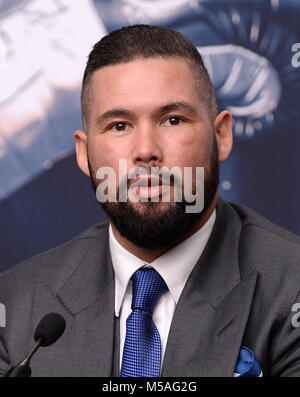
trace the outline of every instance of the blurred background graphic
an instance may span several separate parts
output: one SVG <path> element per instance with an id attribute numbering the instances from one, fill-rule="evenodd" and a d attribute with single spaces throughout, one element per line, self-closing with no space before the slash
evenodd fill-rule
<path id="1" fill-rule="evenodd" d="M 81 80 L 88 55 L 93 45 L 106 34 L 125 25 L 144 23 L 167 27 L 183 33 L 196 45 L 202 55 L 214 85 L 220 109 L 228 109 L 234 115 L 234 149 L 228 161 L 221 165 L 220 193 L 224 199 L 245 204 L 276 223 L 300 235 L 300 179 L 299 175 L 300 155 L 300 69 L 292 65 L 292 45 L 300 41 L 300 2 L 295 0 L 77 0 L 0 0 L 0 259 L 0 271 L 7 269 L 21 260 L 66 241 L 89 226 L 106 218 L 95 198 L 89 179 L 77 168 L 74 150 L 73 131 L 81 126 L 80 101 Z"/>

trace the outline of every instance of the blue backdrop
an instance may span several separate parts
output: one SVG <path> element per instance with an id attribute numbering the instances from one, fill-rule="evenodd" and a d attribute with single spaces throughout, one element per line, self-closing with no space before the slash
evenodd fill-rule
<path id="1" fill-rule="evenodd" d="M 212 79 L 220 108 L 230 110 L 234 117 L 234 149 L 228 161 L 221 166 L 220 193 L 224 199 L 246 204 L 271 220 L 300 235 L 300 178 L 298 173 L 300 156 L 299 112 L 300 100 L 300 68 L 292 59 L 296 54 L 292 50 L 293 45 L 300 42 L 300 2 L 296 0 L 122 0 L 115 1 L 94 0 L 12 0 L 0 2 L 0 216 L 1 223 L 0 272 L 24 259 L 67 240 L 89 226 L 105 218 L 91 188 L 90 181 L 77 168 L 74 152 L 73 131 L 81 125 L 79 96 L 81 80 L 87 57 L 92 45 L 108 32 L 125 25 L 147 23 L 171 28 L 185 34 L 199 48 Z"/>

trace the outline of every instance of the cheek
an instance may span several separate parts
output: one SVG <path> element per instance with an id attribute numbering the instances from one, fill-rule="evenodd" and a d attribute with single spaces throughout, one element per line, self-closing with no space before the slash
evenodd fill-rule
<path id="1" fill-rule="evenodd" d="M 88 149 L 89 157 L 90 161 L 94 168 L 105 167 L 111 167 L 116 170 L 118 170 L 119 158 L 124 158 L 125 153 L 122 153 L 122 145 L 117 145 L 102 139 L 91 139 L 88 143 Z"/>
<path id="2" fill-rule="evenodd" d="M 206 135 L 196 130 L 190 130 L 185 132 L 186 133 L 179 137 L 178 136 L 170 142 L 168 146 L 169 158 L 174 164 L 182 167 L 187 166 L 200 166 L 204 165 L 207 161 L 208 156 L 210 151 L 210 147 L 209 140 Z"/>
<path id="3" fill-rule="evenodd" d="M 122 145 L 112 142 L 108 142 L 103 139 L 94 139 L 89 142 L 88 146 L 89 150 L 89 160 L 93 170 L 94 170 L 95 174 L 99 168 L 105 167 L 109 167 L 113 171 L 116 178 L 116 184 L 118 185 L 120 181 L 120 176 L 119 174 L 120 170 L 120 166 L 119 159 L 128 159 L 128 155 L 126 145 Z M 123 173 L 124 169 L 121 168 L 121 173 Z M 122 176 L 122 181 L 124 180 L 124 176 Z M 126 167 L 125 172 L 128 172 Z"/>

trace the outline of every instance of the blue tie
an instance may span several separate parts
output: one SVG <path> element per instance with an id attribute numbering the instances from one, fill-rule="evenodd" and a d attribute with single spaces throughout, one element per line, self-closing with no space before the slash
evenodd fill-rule
<path id="1" fill-rule="evenodd" d="M 160 376 L 161 353 L 161 344 L 159 332 L 152 319 L 154 309 L 162 293 L 168 289 L 163 279 L 156 270 L 152 268 L 140 269 L 133 274 L 132 279 L 133 283 L 132 312 L 128 317 L 126 323 L 126 335 L 120 376 L 127 377 L 156 377 Z"/>

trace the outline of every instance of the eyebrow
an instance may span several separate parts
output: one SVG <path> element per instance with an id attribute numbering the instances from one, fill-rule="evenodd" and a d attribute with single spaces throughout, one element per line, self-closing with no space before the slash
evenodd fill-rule
<path id="1" fill-rule="evenodd" d="M 184 101 L 177 101 L 175 102 L 171 102 L 161 106 L 154 112 L 154 115 L 161 115 L 167 113 L 171 111 L 183 109 L 192 115 L 196 115 L 197 111 L 195 107 L 188 103 Z M 96 124 L 99 125 L 103 122 L 109 119 L 113 118 L 124 117 L 128 117 L 133 116 L 133 113 L 127 109 L 121 108 L 116 108 L 107 111 L 97 117 Z"/>
<path id="2" fill-rule="evenodd" d="M 167 104 L 160 107 L 157 112 L 158 114 L 162 114 L 166 113 L 170 111 L 183 109 L 190 113 L 190 114 L 195 115 L 197 114 L 197 111 L 195 107 L 188 103 L 184 101 L 180 101 L 176 102 L 172 102 Z"/>

